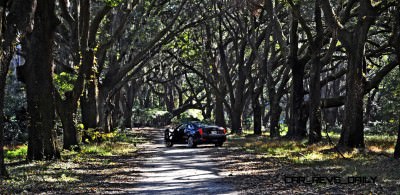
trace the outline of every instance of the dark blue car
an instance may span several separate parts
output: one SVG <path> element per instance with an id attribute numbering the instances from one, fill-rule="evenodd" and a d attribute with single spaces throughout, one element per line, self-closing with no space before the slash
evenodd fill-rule
<path id="1" fill-rule="evenodd" d="M 226 134 L 227 132 L 225 128 L 213 125 L 209 125 L 204 123 L 195 121 L 196 122 L 190 122 L 184 123 L 180 125 L 173 129 L 166 129 L 164 132 L 164 140 L 167 147 L 171 147 L 175 144 L 187 144 L 188 147 L 195 147 L 199 144 L 215 144 L 216 147 L 221 147 L 226 140 Z"/>

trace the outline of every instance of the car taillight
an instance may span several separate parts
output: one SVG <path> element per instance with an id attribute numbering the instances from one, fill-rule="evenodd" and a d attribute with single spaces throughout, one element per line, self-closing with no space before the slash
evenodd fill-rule
<path id="1" fill-rule="evenodd" d="M 227 132 L 227 131 L 224 127 L 223 131 L 225 135 Z"/>
<path id="2" fill-rule="evenodd" d="M 198 130 L 200 135 L 203 135 L 203 131 L 202 128 L 199 128 Z"/>

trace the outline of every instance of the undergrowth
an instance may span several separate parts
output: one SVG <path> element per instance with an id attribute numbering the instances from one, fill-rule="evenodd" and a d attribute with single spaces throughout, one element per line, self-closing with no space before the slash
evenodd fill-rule
<path id="1" fill-rule="evenodd" d="M 124 165 L 118 161 L 125 156 L 128 158 L 135 156 L 138 149 L 136 145 L 146 141 L 142 134 L 134 133 L 118 132 L 120 133 L 108 134 L 106 139 L 102 142 L 94 141 L 88 144 L 84 144 L 80 146 L 80 151 L 64 150 L 61 153 L 61 160 L 55 161 L 36 161 L 27 163 L 25 160 L 27 153 L 27 146 L 23 145 L 5 148 L 5 159 L 10 178 L 5 180 L 0 180 L 0 194 L 27 193 L 39 193 L 44 191 L 67 192 L 74 188 L 77 192 L 88 193 L 97 192 L 89 190 L 95 187 L 86 186 L 86 185 L 93 185 L 84 181 L 91 180 L 95 180 L 95 182 L 103 182 L 96 179 L 100 174 L 113 176 L 112 172 L 116 172 Z M 82 191 L 79 190 L 80 186 Z"/>
<path id="2" fill-rule="evenodd" d="M 303 175 L 310 176 L 338 176 L 342 177 L 355 176 L 369 176 L 378 178 L 377 186 L 388 189 L 396 188 L 399 184 L 400 177 L 398 169 L 400 162 L 392 157 L 394 150 L 396 136 L 384 135 L 366 135 L 365 140 L 366 148 L 350 150 L 342 153 L 345 158 L 340 155 L 334 147 L 340 137 L 339 133 L 333 132 L 329 132 L 332 143 L 328 141 L 326 135 L 319 144 L 308 145 L 306 140 L 291 141 L 283 138 L 273 139 L 263 136 L 252 136 L 248 134 L 230 136 L 228 140 L 228 147 L 233 149 L 242 151 L 246 154 L 253 154 L 259 159 L 261 164 L 272 162 L 279 166 L 274 168 L 282 170 L 282 174 L 287 174 L 297 176 Z M 368 191 L 368 186 L 364 186 L 364 190 Z"/>

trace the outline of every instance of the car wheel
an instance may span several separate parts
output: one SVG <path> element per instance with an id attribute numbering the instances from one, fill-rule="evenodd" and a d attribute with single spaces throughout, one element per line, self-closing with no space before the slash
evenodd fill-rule
<path id="1" fill-rule="evenodd" d="M 219 147 L 223 146 L 223 142 L 217 142 L 219 143 L 215 143 L 215 147 Z"/>
<path id="2" fill-rule="evenodd" d="M 168 147 L 172 147 L 173 145 L 172 141 L 168 140 L 165 140 L 165 146 Z"/>
<path id="3" fill-rule="evenodd" d="M 187 141 L 187 145 L 189 148 L 193 148 L 197 146 L 194 142 L 194 140 L 193 136 L 189 136 Z"/>
<path id="4" fill-rule="evenodd" d="M 165 131 L 164 138 L 165 146 L 168 147 L 172 147 L 173 145 L 172 141 L 170 137 L 170 134 L 169 129 L 166 129 Z"/>

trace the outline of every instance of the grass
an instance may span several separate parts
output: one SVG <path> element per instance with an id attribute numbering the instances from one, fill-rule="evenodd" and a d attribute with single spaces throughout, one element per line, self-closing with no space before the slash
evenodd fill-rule
<path id="1" fill-rule="evenodd" d="M 285 135 L 288 131 L 288 126 L 284 124 L 280 124 L 280 133 L 281 135 Z M 254 133 L 254 131 L 249 129 L 243 129 L 242 134 L 245 136 L 252 136 Z M 262 136 L 269 136 L 270 134 L 270 132 L 268 131 L 264 131 L 263 129 L 262 134 Z"/>
<path id="2" fill-rule="evenodd" d="M 128 143 L 124 142 L 112 142 L 108 141 L 98 144 L 94 144 L 86 145 L 82 146 L 81 154 L 87 154 L 103 156 L 122 155 L 126 155 L 128 154 L 136 151 L 136 147 L 132 147 L 132 145 Z"/>
<path id="3" fill-rule="evenodd" d="M 400 177 L 398 169 L 400 161 L 393 159 L 392 155 L 394 151 L 396 136 L 384 135 L 365 135 L 366 150 L 356 150 L 344 152 L 345 159 L 339 154 L 329 142 L 325 135 L 323 141 L 317 144 L 308 145 L 307 140 L 293 141 L 282 139 L 273 139 L 263 136 L 250 136 L 245 134 L 240 136 L 236 135 L 229 137 L 228 146 L 256 155 L 258 159 L 268 159 L 257 163 L 259 164 L 275 162 L 276 168 L 287 174 L 313 176 L 319 175 L 326 176 L 339 176 L 343 177 L 350 176 L 378 176 L 378 182 L 377 186 L 381 186 L 384 189 L 396 189 L 399 184 Z M 339 138 L 339 133 L 333 132 L 328 132 L 334 144 L 336 144 Z M 367 185 L 362 189 L 368 191 L 367 187 L 372 187 Z M 266 168 L 254 168 L 262 170 Z"/>
<path id="4" fill-rule="evenodd" d="M 122 160 L 124 159 L 135 158 L 138 149 L 135 145 L 145 142 L 145 138 L 141 134 L 125 133 L 119 133 L 103 142 L 82 145 L 80 152 L 65 150 L 61 151 L 61 160 L 48 162 L 44 161 L 38 161 L 27 163 L 25 161 L 27 153 L 27 146 L 23 145 L 11 148 L 6 148 L 5 156 L 10 179 L 4 180 L 0 180 L 0 194 L 21 193 L 25 194 L 47 192 L 72 192 L 71 190 L 78 193 L 95 193 L 100 191 L 92 191 L 102 187 L 105 188 L 104 179 L 98 178 L 108 178 L 113 177 L 117 172 L 119 176 L 124 170 L 133 169 L 135 166 L 126 166 L 131 162 Z M 132 175 L 132 170 L 127 171 Z"/>
<path id="5" fill-rule="evenodd" d="M 323 160 L 338 158 L 341 157 L 335 152 L 328 152 L 330 153 L 323 152 L 333 148 L 333 146 L 328 141 L 327 137 L 325 135 L 322 142 L 314 145 L 307 145 L 307 140 L 293 141 L 282 139 L 273 139 L 262 136 L 255 137 L 253 136 L 249 136 L 252 132 L 248 131 L 244 131 L 243 135 L 234 135 L 230 136 L 230 140 L 237 140 L 232 142 L 232 144 L 245 150 L 250 151 L 267 156 L 267 157 L 276 156 L 285 157 L 296 162 L 301 163 L 306 161 Z M 396 136 L 384 135 L 367 135 L 365 138 L 366 148 L 370 153 L 388 155 L 394 152 L 394 145 L 396 140 Z M 329 136 L 332 140 L 334 144 L 338 141 L 340 134 L 335 132 L 328 132 Z M 358 153 L 353 151 L 344 153 L 345 157 L 349 158 L 356 157 Z"/>
<path id="6" fill-rule="evenodd" d="M 27 145 L 21 145 L 13 148 L 5 148 L 5 162 L 9 162 L 14 160 L 23 159 L 26 157 L 27 153 Z"/>

